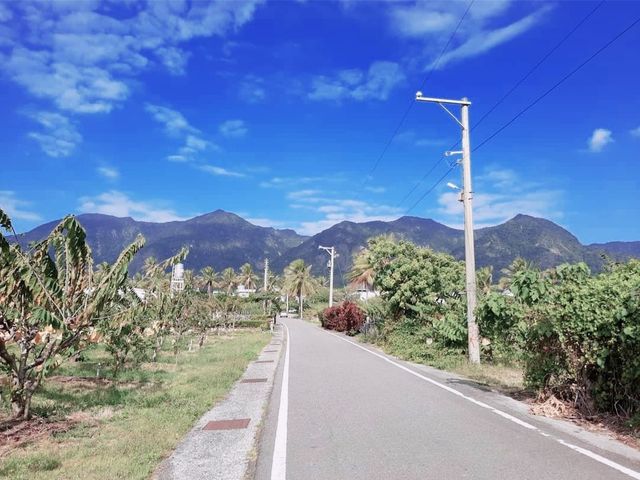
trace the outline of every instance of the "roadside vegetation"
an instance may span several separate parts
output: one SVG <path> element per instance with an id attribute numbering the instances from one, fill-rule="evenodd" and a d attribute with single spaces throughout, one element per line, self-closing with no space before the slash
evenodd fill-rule
<path id="1" fill-rule="evenodd" d="M 502 271 L 496 282 L 490 268 L 479 269 L 477 273 L 479 304 L 476 312 L 482 337 L 482 366 L 467 364 L 467 340 L 464 289 L 464 264 L 445 254 L 387 237 L 376 237 L 355 259 L 351 278 L 368 284 L 380 295 L 358 305 L 366 319 L 358 329 L 365 340 L 375 342 L 391 353 L 407 359 L 458 372 L 511 393 L 527 390 L 543 412 L 597 419 L 606 418 L 638 435 L 640 431 L 640 261 L 632 260 L 626 263 L 609 263 L 603 272 L 593 274 L 585 264 L 563 265 L 543 271 L 521 259 L 516 259 L 510 267 Z M 334 329 L 336 324 L 347 324 L 347 318 L 335 320 L 341 309 L 347 311 L 346 304 L 319 314 L 325 327 Z M 350 318 L 359 317 L 349 305 Z"/>
<path id="2" fill-rule="evenodd" d="M 168 270 L 189 255 L 186 249 L 163 261 L 147 258 L 141 271 L 130 278 L 128 267 L 145 242 L 140 236 L 121 252 L 115 263 L 95 265 L 84 230 L 73 216 L 65 217 L 44 240 L 25 248 L 8 238 L 16 238 L 9 216 L 0 210 L 0 478 L 146 478 L 200 415 L 228 390 L 267 341 L 270 317 L 281 308 L 274 278 L 260 292 L 255 292 L 257 279 L 250 265 L 218 275 L 210 266 L 197 273 L 184 271 L 182 288 L 172 290 Z M 243 297 L 235 294 L 238 284 L 251 291 Z"/>

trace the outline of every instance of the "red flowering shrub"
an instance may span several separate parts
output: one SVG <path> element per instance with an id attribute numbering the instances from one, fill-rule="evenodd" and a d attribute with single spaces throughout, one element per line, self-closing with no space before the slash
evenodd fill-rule
<path id="1" fill-rule="evenodd" d="M 319 316 L 323 328 L 340 332 L 346 332 L 354 335 L 361 327 L 365 320 L 364 314 L 358 306 L 352 302 L 347 301 L 336 306 L 328 308 L 321 312 Z"/>

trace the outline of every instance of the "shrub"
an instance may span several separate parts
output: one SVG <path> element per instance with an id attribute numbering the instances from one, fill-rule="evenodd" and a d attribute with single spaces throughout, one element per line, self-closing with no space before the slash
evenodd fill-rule
<path id="1" fill-rule="evenodd" d="M 609 411 L 629 418 L 640 411 L 640 261 L 631 261 L 626 264 L 613 266 L 609 271 L 593 276 L 585 264 L 561 265 L 545 272 L 526 269 L 514 275 L 511 287 L 513 298 L 492 293 L 480 305 L 478 311 L 479 323 L 484 335 L 491 338 L 492 344 L 518 354 L 524 363 L 526 384 L 544 396 L 552 395 L 571 402 L 588 415 L 598 411 Z"/>
<path id="2" fill-rule="evenodd" d="M 354 334 L 358 332 L 364 323 L 365 317 L 363 313 L 355 303 L 347 301 L 333 307 L 327 308 L 318 315 L 323 328 L 340 332 L 346 332 L 350 334 Z"/>

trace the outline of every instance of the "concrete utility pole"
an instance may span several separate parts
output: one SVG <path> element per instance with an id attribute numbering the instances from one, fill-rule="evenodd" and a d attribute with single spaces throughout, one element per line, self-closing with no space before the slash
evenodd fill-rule
<path id="1" fill-rule="evenodd" d="M 263 283 L 263 288 L 265 292 L 267 291 L 268 277 L 269 262 L 268 258 L 265 258 L 264 276 Z"/>
<path id="2" fill-rule="evenodd" d="M 333 307 L 333 275 L 334 267 L 335 247 L 327 247 L 319 246 L 319 248 L 329 253 L 330 257 L 330 280 L 329 303 L 329 307 Z"/>
<path id="3" fill-rule="evenodd" d="M 265 258 L 264 274 L 263 283 L 263 290 L 266 294 L 267 290 L 268 276 L 269 261 L 268 258 Z M 268 301 L 265 297 L 265 299 L 263 305 L 263 313 L 267 314 Z"/>
<path id="4" fill-rule="evenodd" d="M 462 199 L 464 206 L 465 261 L 468 338 L 469 362 L 476 364 L 480 364 L 479 331 L 475 316 L 476 300 L 476 284 L 475 257 L 472 204 L 471 157 L 469 126 L 469 114 L 468 109 L 471 103 L 466 97 L 460 100 L 454 100 L 428 97 L 424 97 L 421 92 L 416 92 L 416 100 L 425 102 L 436 103 L 442 108 L 460 125 L 462 132 L 462 152 L 447 152 L 448 155 L 462 153 L 463 180 Z M 461 105 L 461 117 L 460 121 L 445 105 Z"/>

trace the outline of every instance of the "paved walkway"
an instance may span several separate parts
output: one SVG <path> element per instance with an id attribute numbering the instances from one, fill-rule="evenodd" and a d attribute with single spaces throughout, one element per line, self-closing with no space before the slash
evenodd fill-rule
<path id="1" fill-rule="evenodd" d="M 535 479 L 590 480 L 640 478 L 640 456 L 638 452 L 607 438 L 586 432 L 572 424 L 529 415 L 525 405 L 491 391 L 483 391 L 474 384 L 458 377 L 426 367 L 398 361 L 370 347 L 355 343 L 347 337 L 326 332 L 315 326 L 296 319 L 283 319 L 288 328 L 289 358 L 281 361 L 260 447 L 256 475 L 257 480 L 420 479 Z"/>
<path id="2" fill-rule="evenodd" d="M 250 364 L 242 378 L 233 388 L 226 398 L 204 415 L 203 415 L 170 457 L 159 468 L 154 478 L 161 480 L 240 480 L 251 474 L 254 462 L 256 438 L 267 406 L 282 345 L 280 327 L 274 335 L 272 342 L 263 349 L 258 359 Z"/>

